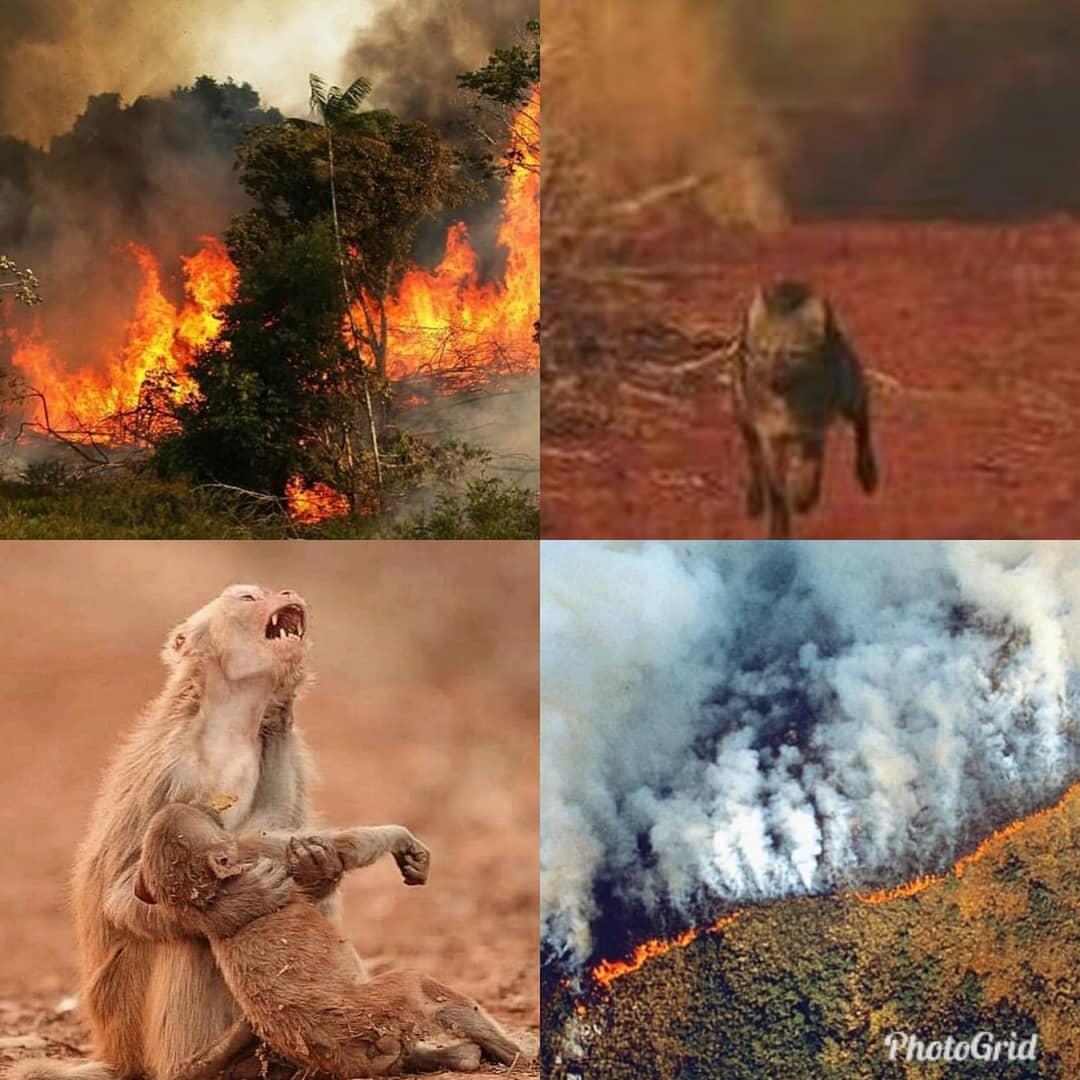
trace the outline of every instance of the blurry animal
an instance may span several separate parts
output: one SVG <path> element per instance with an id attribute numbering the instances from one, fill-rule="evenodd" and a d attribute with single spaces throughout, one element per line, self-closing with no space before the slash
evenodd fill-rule
<path id="1" fill-rule="evenodd" d="M 134 885 L 144 833 L 156 812 L 169 802 L 217 803 L 227 831 L 254 835 L 283 855 L 292 845 L 295 878 L 333 916 L 342 863 L 335 847 L 340 834 L 325 835 L 310 824 L 308 752 L 293 722 L 293 702 L 306 680 L 308 612 L 305 600 L 293 591 L 271 592 L 258 586 L 234 585 L 173 629 L 162 651 L 169 673 L 165 687 L 128 736 L 107 771 L 75 866 L 73 895 L 79 953 L 81 1012 L 90 1029 L 93 1061 L 23 1060 L 12 1071 L 13 1080 L 175 1080 L 188 1074 L 194 1061 L 217 1075 L 232 1059 L 254 1047 L 252 1034 L 217 967 L 206 938 L 195 934 L 168 905 L 148 906 L 135 897 Z M 427 862 L 427 849 L 403 827 L 387 826 L 352 830 L 371 858 L 392 852 L 407 881 Z M 277 910 L 290 887 L 261 863 L 235 878 L 231 888 L 251 910 Z M 344 968 L 348 952 L 355 981 L 365 978 L 358 956 L 346 945 L 339 962 Z"/>
<path id="2" fill-rule="evenodd" d="M 223 977 L 257 1035 L 276 1053 L 307 1070 L 344 1078 L 384 1076 L 404 1071 L 475 1070 L 482 1053 L 499 1064 L 510 1065 L 521 1055 L 518 1047 L 475 1001 L 418 972 L 390 972 L 358 984 L 351 952 L 335 928 L 288 875 L 304 855 L 298 843 L 291 843 L 284 859 L 267 855 L 266 844 L 229 835 L 211 809 L 173 803 L 156 813 L 144 839 L 134 893 L 144 902 L 161 904 L 191 934 L 206 934 Z M 333 843 L 345 869 L 370 862 L 366 844 L 346 831 L 336 835 Z M 252 870 L 282 890 L 274 904 L 253 903 L 243 875 Z M 449 1046 L 426 1045 L 420 1040 L 436 1028 L 466 1038 Z M 425 865 L 414 869 L 418 881 L 427 875 Z"/>
<path id="3" fill-rule="evenodd" d="M 810 287 L 798 281 L 784 280 L 758 289 L 749 306 L 737 345 L 733 383 L 734 412 L 745 442 L 749 460 L 748 513 L 754 518 L 768 510 L 768 536 L 779 539 L 790 536 L 792 511 L 807 513 L 819 500 L 828 427 L 839 417 L 853 424 L 856 446 L 856 475 L 863 490 L 871 494 L 877 487 L 878 473 L 871 437 L 869 390 L 859 359 L 837 324 L 829 303 Z"/>

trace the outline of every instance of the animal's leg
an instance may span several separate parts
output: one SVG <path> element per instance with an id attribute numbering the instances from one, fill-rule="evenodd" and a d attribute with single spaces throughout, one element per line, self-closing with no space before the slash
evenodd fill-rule
<path id="1" fill-rule="evenodd" d="M 158 1080 L 171 1080 L 193 1061 L 202 1057 L 220 1043 L 242 1017 L 205 942 L 162 943 L 155 955 L 145 1008 L 145 1035 L 146 1073 Z"/>
<path id="2" fill-rule="evenodd" d="M 746 496 L 746 512 L 752 518 L 757 518 L 762 514 L 765 508 L 766 490 L 767 486 L 761 444 L 757 433 L 751 425 L 742 422 L 741 428 L 747 451 L 749 472 Z"/>
<path id="3" fill-rule="evenodd" d="M 803 435 L 797 445 L 797 459 L 790 470 L 791 476 L 790 486 L 792 504 L 797 512 L 806 513 L 816 505 L 820 496 L 824 455 L 824 437 L 820 435 Z"/>
<path id="4" fill-rule="evenodd" d="M 784 437 L 770 439 L 764 449 L 764 468 L 767 485 L 768 507 L 768 535 L 770 539 L 788 539 L 791 534 L 791 523 L 790 498 L 788 489 L 789 453 L 788 440 Z"/>
<path id="5" fill-rule="evenodd" d="M 878 471 L 871 438 L 871 428 L 868 408 L 865 403 L 855 416 L 854 425 L 856 444 L 856 472 L 860 485 L 867 494 L 874 493 L 878 483 Z"/>
<path id="6" fill-rule="evenodd" d="M 839 378 L 840 391 L 838 403 L 841 413 L 853 426 L 856 445 L 856 475 L 861 487 L 868 495 L 876 489 L 878 482 L 878 473 L 871 438 L 869 391 L 862 366 L 853 350 L 843 337 L 837 334 L 833 343 L 835 360 L 839 367 Z"/>
<path id="7" fill-rule="evenodd" d="M 438 1009 L 433 1018 L 441 1026 L 478 1044 L 484 1056 L 496 1063 L 509 1066 L 515 1063 L 522 1055 L 520 1047 L 510 1039 L 497 1023 L 482 1010 L 478 1003 L 455 993 L 456 1001 L 449 1002 Z"/>
<path id="8" fill-rule="evenodd" d="M 435 1072 L 439 1071 L 472 1072 L 479 1068 L 481 1060 L 481 1049 L 477 1044 L 469 1041 L 463 1041 L 444 1047 L 439 1047 L 422 1043 L 416 1045 L 406 1053 L 402 1064 L 405 1072 Z"/>
<path id="9" fill-rule="evenodd" d="M 254 1048 L 257 1041 L 247 1019 L 240 1019 L 211 1046 L 182 1065 L 170 1080 L 208 1080 L 223 1073 L 234 1059 Z"/>
<path id="10" fill-rule="evenodd" d="M 455 1035 L 478 1045 L 484 1056 L 500 1064 L 510 1065 L 522 1057 L 522 1050 L 491 1017 L 487 1015 L 476 1001 L 419 972 L 405 970 L 388 972 L 368 982 L 363 989 L 364 996 L 376 1001 L 397 1002 L 402 1014 L 413 1013 Z"/>

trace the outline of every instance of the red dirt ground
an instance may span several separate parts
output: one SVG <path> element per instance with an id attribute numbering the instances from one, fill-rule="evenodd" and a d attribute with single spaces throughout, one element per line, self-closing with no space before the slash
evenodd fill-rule
<path id="1" fill-rule="evenodd" d="M 808 223 L 761 236 L 673 225 L 622 244 L 609 263 L 576 281 L 544 278 L 543 535 L 550 537 L 755 538 L 763 528 L 743 514 L 745 462 L 722 379 L 688 381 L 670 370 L 692 356 L 696 337 L 731 333 L 756 283 L 782 276 L 807 278 L 828 293 L 844 328 L 874 376 L 876 439 L 884 480 L 875 498 L 863 497 L 854 479 L 849 431 L 832 431 L 822 504 L 795 527 L 804 538 L 885 538 L 1076 537 L 1080 529 L 1080 223 L 1065 218 L 1033 224 Z"/>
<path id="2" fill-rule="evenodd" d="M 433 850 L 432 876 L 425 889 L 404 888 L 391 859 L 345 878 L 346 930 L 373 972 L 403 966 L 419 968 L 476 997 L 512 1031 L 538 1031 L 538 633 L 536 547 L 524 544 L 322 543 L 14 543 L 0 544 L 0 593 L 9 631 L 0 661 L 0 823 L 8 870 L 0 878 L 0 1066 L 28 1053 L 68 1055 L 83 1048 L 85 1036 L 74 1012 L 56 1008 L 75 988 L 72 925 L 65 901 L 65 880 L 105 762 L 116 740 L 162 683 L 157 653 L 169 627 L 231 582 L 253 580 L 302 591 L 312 608 L 312 664 L 319 678 L 297 710 L 321 774 L 315 807 L 332 824 L 398 822 L 409 825 Z M 517 1066 L 514 1074 L 535 1075 L 536 1066 Z"/>

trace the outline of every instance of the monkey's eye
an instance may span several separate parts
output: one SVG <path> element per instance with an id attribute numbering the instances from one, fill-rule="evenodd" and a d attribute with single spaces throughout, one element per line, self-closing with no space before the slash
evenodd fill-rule
<path id="1" fill-rule="evenodd" d="M 241 600 L 254 602 L 257 601 L 257 597 L 251 594 L 242 594 L 240 597 Z"/>

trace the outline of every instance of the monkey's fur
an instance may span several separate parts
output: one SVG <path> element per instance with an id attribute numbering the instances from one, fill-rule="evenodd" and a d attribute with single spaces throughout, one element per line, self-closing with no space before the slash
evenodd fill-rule
<path id="1" fill-rule="evenodd" d="M 143 836 L 154 814 L 170 802 L 208 803 L 228 795 L 222 819 L 228 832 L 251 834 L 285 854 L 291 843 L 299 856 L 293 871 L 304 886 L 333 915 L 333 896 L 343 867 L 332 843 L 309 824 L 309 755 L 293 723 L 293 703 L 305 680 L 307 611 L 303 599 L 291 592 L 271 593 L 257 586 L 232 586 L 170 633 L 162 653 L 170 672 L 165 687 L 124 742 L 107 771 L 75 867 L 73 893 L 79 954 L 81 1011 L 90 1030 L 94 1062 L 70 1063 L 41 1059 L 20 1062 L 11 1073 L 14 1080 L 176 1080 L 189 1074 L 193 1060 L 219 1072 L 235 1055 L 251 1049 L 251 1034 L 217 967 L 206 938 L 195 934 L 167 905 L 147 906 L 134 895 L 134 884 Z M 368 862 L 386 851 L 394 855 L 407 878 L 427 858 L 426 849 L 403 827 L 354 830 L 367 844 Z M 236 878 L 232 887 L 251 909 L 279 907 L 284 885 L 260 863 Z M 359 982 L 365 977 L 358 956 L 346 946 L 339 961 Z"/>
<path id="2" fill-rule="evenodd" d="M 212 951 L 229 987 L 257 1035 L 276 1053 L 308 1069 L 344 1078 L 381 1076 L 421 1068 L 477 1068 L 481 1052 L 500 1064 L 512 1064 L 521 1051 L 476 1002 L 417 972 L 393 972 L 359 984 L 339 933 L 287 875 L 299 857 L 295 844 L 284 858 L 266 857 L 267 845 L 229 836 L 209 809 L 174 803 L 156 814 L 145 837 L 136 889 L 141 898 L 173 908 L 177 922 L 209 938 Z M 251 904 L 249 889 L 234 887 L 249 868 L 258 868 L 283 888 L 280 906 L 269 911 L 260 903 Z M 346 832 L 333 840 L 345 870 L 368 862 L 366 849 Z M 464 1037 L 469 1041 L 444 1048 L 422 1046 L 419 1039 L 435 1027 Z"/>
<path id="3" fill-rule="evenodd" d="M 808 512 L 819 500 L 827 430 L 839 416 L 853 424 L 856 444 L 856 476 L 867 494 L 877 489 L 878 473 L 871 439 L 869 392 L 859 359 L 839 329 L 828 302 L 802 282 L 782 281 L 758 290 L 749 307 L 739 341 L 733 383 L 734 411 L 747 447 L 750 475 L 747 499 L 748 513 L 755 518 L 767 509 L 770 538 L 790 537 L 792 511 Z"/>

